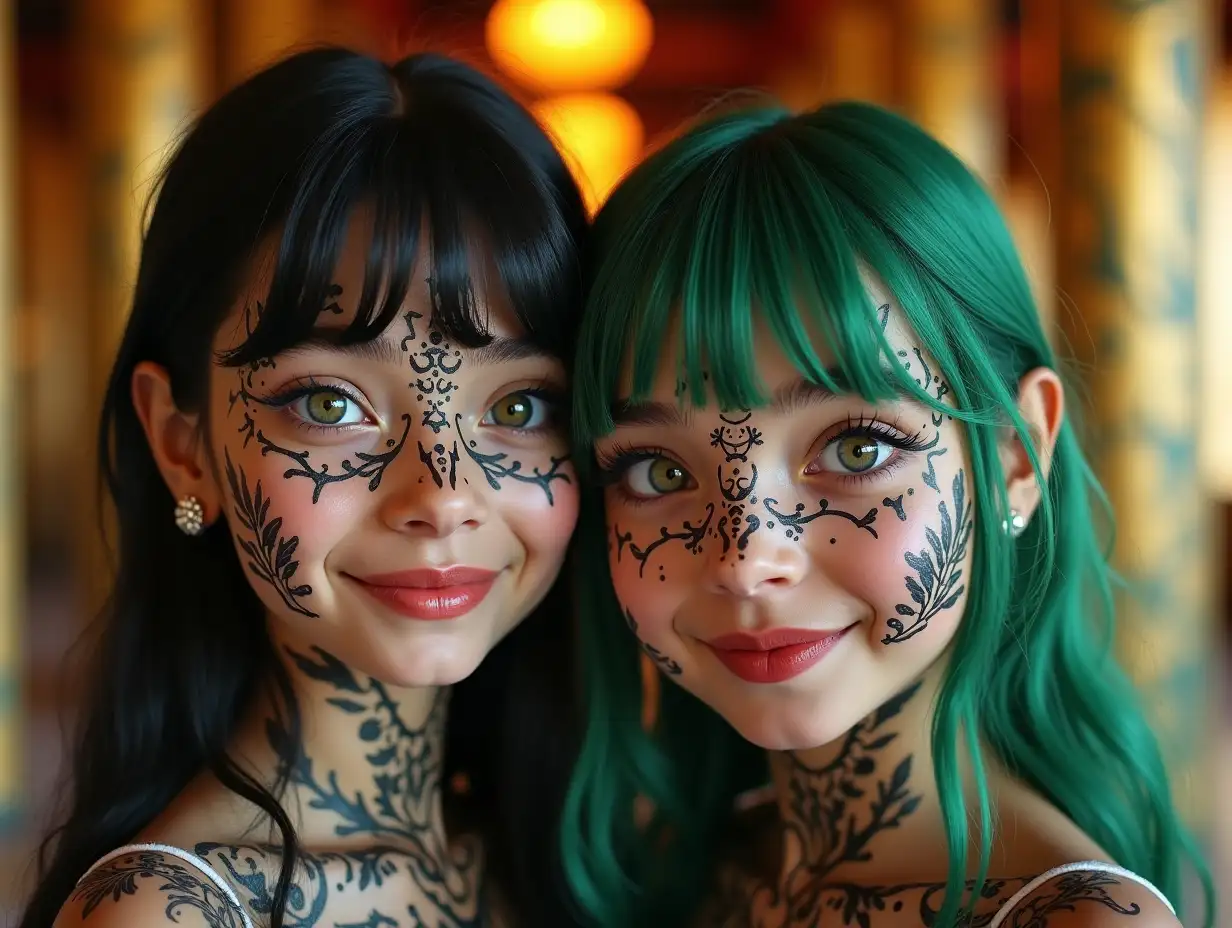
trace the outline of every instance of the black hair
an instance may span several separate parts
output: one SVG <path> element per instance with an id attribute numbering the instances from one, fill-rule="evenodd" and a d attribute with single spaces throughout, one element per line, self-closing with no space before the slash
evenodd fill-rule
<path id="1" fill-rule="evenodd" d="M 173 500 L 156 467 L 129 392 L 135 365 L 146 360 L 165 366 L 180 410 L 204 410 L 212 361 L 234 367 L 280 353 L 308 336 L 326 297 L 355 208 L 369 206 L 374 230 L 357 315 L 342 337 L 350 342 L 375 338 L 391 323 L 406 295 L 422 235 L 428 235 L 438 306 L 434 321 L 447 337 L 473 348 L 489 339 L 467 279 L 473 247 L 491 262 L 527 335 L 568 363 L 581 304 L 578 254 L 587 221 L 582 199 L 561 157 L 527 110 L 488 78 L 458 61 L 422 53 L 390 65 L 345 49 L 316 49 L 288 57 L 230 91 L 205 112 L 181 143 L 162 175 L 144 239 L 132 309 L 106 391 L 99 435 L 100 475 L 116 511 L 118 569 L 103 613 L 91 687 L 85 695 L 69 772 L 71 797 L 64 821 L 42 842 L 38 881 L 19 928 L 50 928 L 78 878 L 98 857 L 135 837 L 204 769 L 270 815 L 285 849 L 271 924 L 281 926 L 299 844 L 279 799 L 286 779 L 269 788 L 245 773 L 226 753 L 236 725 L 262 686 L 271 686 L 299 734 L 289 679 L 268 635 L 263 612 L 221 520 L 194 539 L 173 525 Z M 460 770 L 468 774 L 467 817 L 481 826 L 489 872 L 520 925 L 571 924 L 555 835 L 576 733 L 566 571 L 543 603 L 452 693 L 443 783 Z M 247 341 L 220 358 L 212 355 L 212 342 L 264 242 L 276 242 L 276 263 L 267 297 Z"/>

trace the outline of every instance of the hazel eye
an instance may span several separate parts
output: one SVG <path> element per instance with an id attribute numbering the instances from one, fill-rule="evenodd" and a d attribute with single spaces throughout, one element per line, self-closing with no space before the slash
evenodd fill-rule
<path id="1" fill-rule="evenodd" d="M 630 493 L 636 496 L 649 498 L 666 495 L 696 486 L 691 476 L 683 467 L 673 460 L 660 456 L 639 461 L 626 470 L 625 483 Z"/>
<path id="2" fill-rule="evenodd" d="M 841 438 L 827 446 L 822 452 L 815 466 L 810 471 L 826 471 L 838 473 L 859 474 L 867 473 L 884 465 L 894 453 L 894 447 L 868 435 L 854 435 Z"/>
<path id="3" fill-rule="evenodd" d="M 483 420 L 483 424 L 522 430 L 530 430 L 542 428 L 550 424 L 552 407 L 546 399 L 529 392 L 515 392 L 502 397 L 488 410 Z"/>
<path id="4" fill-rule="evenodd" d="M 332 390 L 318 390 L 300 397 L 291 404 L 291 411 L 301 419 L 314 424 L 324 426 L 337 426 L 361 424 L 367 419 L 361 407 L 342 393 Z"/>

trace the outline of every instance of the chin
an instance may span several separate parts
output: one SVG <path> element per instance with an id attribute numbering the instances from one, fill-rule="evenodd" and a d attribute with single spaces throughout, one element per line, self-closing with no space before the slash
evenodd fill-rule
<path id="1" fill-rule="evenodd" d="M 825 745 L 841 737 L 860 720 L 860 716 L 849 713 L 828 713 L 820 707 L 791 711 L 782 707 L 764 706 L 752 710 L 746 705 L 725 717 L 737 732 L 748 741 L 761 748 L 772 751 L 801 751 Z"/>
<path id="2" fill-rule="evenodd" d="M 383 654 L 371 664 L 378 671 L 370 674 L 387 685 L 403 688 L 416 688 L 454 685 L 467 678 L 476 670 L 484 655 L 471 654 L 471 649 L 459 647 L 420 646 L 412 652 L 404 654 Z"/>

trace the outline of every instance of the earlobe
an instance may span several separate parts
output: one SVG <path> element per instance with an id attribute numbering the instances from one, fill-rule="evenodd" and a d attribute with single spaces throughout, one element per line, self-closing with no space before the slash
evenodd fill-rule
<path id="1" fill-rule="evenodd" d="M 1018 398 L 1018 411 L 1026 427 L 1040 469 L 1041 479 L 1046 480 L 1051 470 L 1057 440 L 1064 417 L 1064 389 L 1059 375 L 1051 368 L 1039 367 L 1027 372 L 1019 381 Z M 1007 496 L 1010 507 L 1025 520 L 1029 521 L 1040 500 L 1042 488 L 1031 461 L 1031 457 L 1019 436 L 1015 433 L 1003 456 Z"/>
<path id="2" fill-rule="evenodd" d="M 216 517 L 221 506 L 218 490 L 210 469 L 204 459 L 205 451 L 196 414 L 182 412 L 175 403 L 169 375 L 164 368 L 151 362 L 142 362 L 134 368 L 131 384 L 132 401 L 157 467 L 176 504 L 167 515 L 186 534 L 197 535 Z"/>

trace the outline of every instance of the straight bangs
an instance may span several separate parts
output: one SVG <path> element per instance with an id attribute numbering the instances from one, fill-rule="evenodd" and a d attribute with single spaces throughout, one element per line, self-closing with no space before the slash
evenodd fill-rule
<path id="1" fill-rule="evenodd" d="M 894 248 L 799 151 L 795 140 L 774 125 L 788 114 L 764 110 L 723 118 L 688 137 L 688 151 L 677 141 L 646 162 L 600 212 L 592 235 L 600 256 L 578 345 L 578 362 L 589 374 L 579 381 L 574 427 L 581 448 L 613 430 L 612 401 L 630 363 L 633 402 L 646 398 L 661 362 L 675 365 L 678 397 L 700 407 L 714 399 L 721 408 L 760 406 L 770 399 L 755 370 L 754 325 L 761 318 L 799 375 L 838 393 L 854 393 L 873 403 L 903 392 L 936 409 L 940 405 L 905 359 L 890 349 L 884 330 L 889 310 L 872 304 L 861 273 L 865 268 L 887 281 L 908 279 L 910 269 Z M 671 359 L 661 357 L 665 345 L 675 349 Z M 733 148 L 733 131 L 744 134 Z"/>
<path id="2" fill-rule="evenodd" d="M 567 200 L 577 187 L 551 174 L 557 159 L 528 115 L 523 126 L 495 124 L 479 86 L 458 93 L 459 72 L 451 67 L 436 89 L 424 72 L 436 64 L 419 58 L 392 68 L 387 111 L 346 120 L 317 138 L 302 156 L 299 174 L 287 180 L 275 194 L 263 232 L 279 230 L 270 288 L 245 342 L 221 357 L 221 362 L 234 367 L 282 352 L 308 338 L 321 313 L 335 301 L 334 274 L 352 219 L 365 213 L 371 216 L 371 236 L 356 314 L 342 335 L 342 342 L 366 341 L 379 336 L 395 318 L 413 282 L 410 278 L 421 248 L 426 246 L 436 306 L 434 324 L 448 337 L 470 348 L 486 344 L 490 338 L 487 315 L 476 301 L 472 275 L 483 274 L 487 288 L 506 295 L 528 338 L 564 360 L 579 311 L 580 276 L 576 253 L 583 231 L 574 218 L 585 213 Z M 416 80 L 416 94 L 400 89 L 404 80 Z"/>

